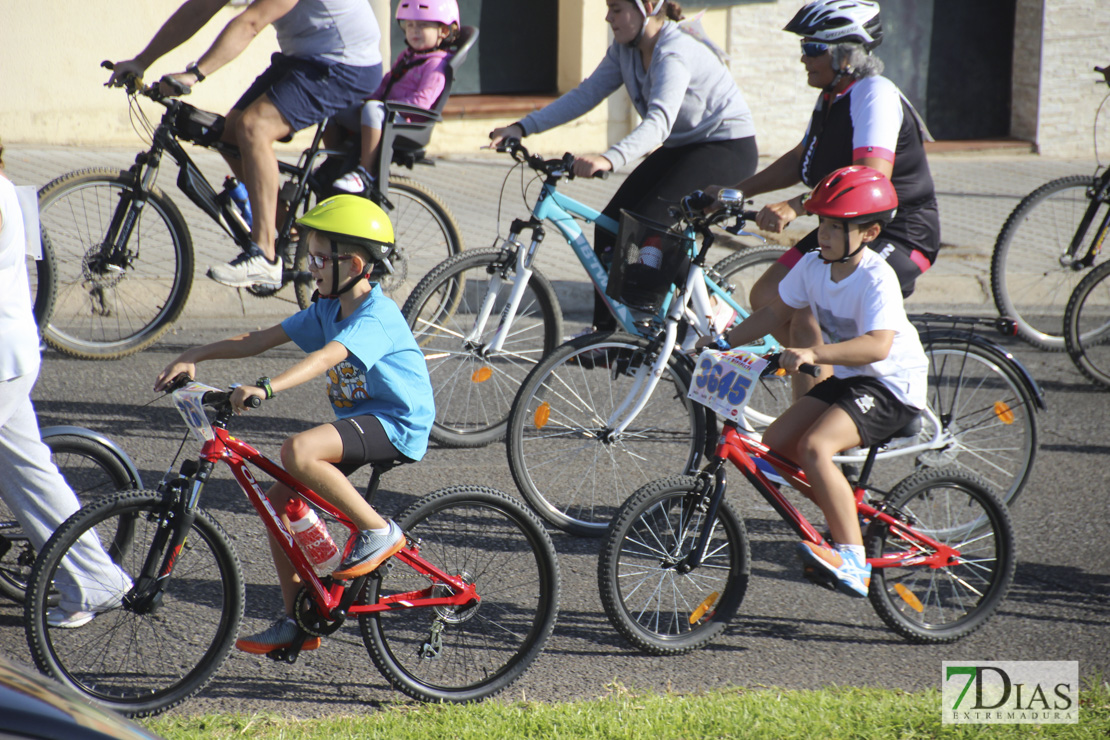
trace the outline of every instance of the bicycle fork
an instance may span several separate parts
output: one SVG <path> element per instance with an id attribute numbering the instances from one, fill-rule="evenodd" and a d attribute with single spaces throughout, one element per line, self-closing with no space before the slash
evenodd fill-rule
<path id="1" fill-rule="evenodd" d="M 511 229 L 502 246 L 503 253 L 512 253 L 515 274 L 509 298 L 500 315 L 498 329 L 488 343 L 481 344 L 482 337 L 504 283 L 503 272 L 496 271 L 492 274 L 472 329 L 464 338 L 464 344 L 484 357 L 502 350 L 504 344 L 532 274 L 532 264 L 546 233 L 541 223 L 533 221 L 525 222 L 518 219 L 513 222 Z M 533 231 L 533 237 L 526 251 L 520 241 L 520 234 L 526 227 Z"/>

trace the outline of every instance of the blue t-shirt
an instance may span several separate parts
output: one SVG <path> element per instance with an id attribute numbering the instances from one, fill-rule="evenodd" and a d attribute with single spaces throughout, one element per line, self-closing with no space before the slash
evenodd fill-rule
<path id="1" fill-rule="evenodd" d="M 425 359 L 397 305 L 384 295 L 379 285 L 375 284 L 371 293 L 353 314 L 342 320 L 337 319 L 340 306 L 339 300 L 322 300 L 284 320 L 282 327 L 291 340 L 306 353 L 317 351 L 333 340 L 342 344 L 349 352 L 348 358 L 327 371 L 328 394 L 337 417 L 343 419 L 370 413 L 379 419 L 391 443 L 403 454 L 417 461 L 425 454 L 434 417 L 433 393 Z"/>

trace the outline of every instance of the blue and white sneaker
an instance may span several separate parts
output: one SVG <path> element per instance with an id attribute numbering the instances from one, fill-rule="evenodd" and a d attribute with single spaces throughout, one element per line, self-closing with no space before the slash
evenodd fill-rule
<path id="1" fill-rule="evenodd" d="M 388 531 L 384 534 L 377 534 L 368 530 L 362 530 L 351 535 L 346 551 L 347 555 L 338 568 L 332 575 L 333 578 L 344 580 L 358 577 L 374 570 L 404 547 L 406 540 L 404 533 L 394 521 L 388 520 Z"/>
<path id="2" fill-rule="evenodd" d="M 842 551 L 804 541 L 797 546 L 800 557 L 806 566 L 813 568 L 829 578 L 837 590 L 854 597 L 866 597 L 869 589 L 871 566 L 862 558 L 852 551 L 848 550 Z"/>

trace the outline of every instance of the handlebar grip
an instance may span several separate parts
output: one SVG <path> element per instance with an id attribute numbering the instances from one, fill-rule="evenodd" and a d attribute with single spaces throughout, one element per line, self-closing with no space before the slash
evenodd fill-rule
<path id="1" fill-rule="evenodd" d="M 611 171 L 598 171 L 593 174 L 593 178 L 605 180 L 608 179 L 611 174 Z"/>
<path id="2" fill-rule="evenodd" d="M 252 408 L 256 408 L 260 407 L 262 403 L 262 399 L 256 396 L 250 396 L 245 402 L 245 406 Z"/>
<path id="3" fill-rule="evenodd" d="M 806 363 L 802 363 L 799 367 L 799 372 L 809 375 L 815 378 L 820 377 L 821 373 L 821 369 L 820 366 Z"/>

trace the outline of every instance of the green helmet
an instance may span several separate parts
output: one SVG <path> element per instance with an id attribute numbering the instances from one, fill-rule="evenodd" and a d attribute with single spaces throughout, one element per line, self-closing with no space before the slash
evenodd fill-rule
<path id="1" fill-rule="evenodd" d="M 353 243 L 366 249 L 373 260 L 380 262 L 387 262 L 395 247 L 394 229 L 386 213 L 377 205 L 368 199 L 350 194 L 340 194 L 322 201 L 296 221 L 298 225 L 314 230 L 336 242 Z"/>

